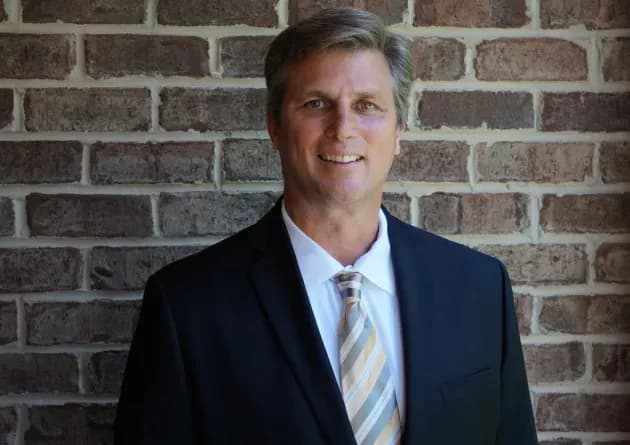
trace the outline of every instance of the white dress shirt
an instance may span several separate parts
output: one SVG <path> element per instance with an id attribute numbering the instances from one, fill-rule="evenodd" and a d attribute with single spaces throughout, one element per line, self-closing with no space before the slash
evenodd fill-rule
<path id="1" fill-rule="evenodd" d="M 302 231 L 290 218 L 283 203 L 282 208 L 282 216 L 292 244 L 316 323 L 338 385 L 341 385 L 339 355 L 339 325 L 343 310 L 342 300 L 335 284 L 331 278 L 342 270 L 358 271 L 364 276 L 361 297 L 362 303 L 377 333 L 377 337 L 385 352 L 393 381 L 400 418 L 403 424 L 405 411 L 403 355 L 398 300 L 397 301 L 393 266 L 391 258 L 386 216 L 379 209 L 379 229 L 377 238 L 368 251 L 356 260 L 353 265 L 344 266 Z"/>

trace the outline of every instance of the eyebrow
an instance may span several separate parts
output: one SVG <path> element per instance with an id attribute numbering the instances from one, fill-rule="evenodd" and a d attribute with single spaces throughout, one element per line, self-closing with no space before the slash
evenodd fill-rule
<path id="1" fill-rule="evenodd" d="M 297 97 L 303 98 L 312 97 L 330 97 L 325 91 L 314 89 L 316 90 L 311 90 L 305 91 Z M 370 99 L 379 97 L 379 90 L 369 90 L 356 93 L 355 96 L 361 99 Z"/>

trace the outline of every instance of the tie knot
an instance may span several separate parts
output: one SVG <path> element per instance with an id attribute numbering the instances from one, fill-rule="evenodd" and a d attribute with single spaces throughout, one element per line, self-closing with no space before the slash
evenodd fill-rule
<path id="1" fill-rule="evenodd" d="M 361 283 L 363 278 L 362 274 L 358 272 L 347 272 L 343 271 L 345 272 L 340 272 L 333 277 L 333 278 L 343 299 L 350 297 L 360 298 L 360 293 Z"/>

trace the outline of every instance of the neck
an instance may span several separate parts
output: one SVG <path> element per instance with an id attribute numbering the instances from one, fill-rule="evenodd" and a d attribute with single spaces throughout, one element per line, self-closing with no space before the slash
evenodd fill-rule
<path id="1" fill-rule="evenodd" d="M 285 195 L 284 204 L 288 214 L 293 222 L 308 236 L 326 250 L 329 254 L 343 265 L 352 265 L 362 255 L 367 252 L 377 237 L 379 226 L 378 216 L 380 203 L 375 203 L 368 206 L 364 205 L 352 206 L 311 206 L 303 202 L 294 202 Z"/>

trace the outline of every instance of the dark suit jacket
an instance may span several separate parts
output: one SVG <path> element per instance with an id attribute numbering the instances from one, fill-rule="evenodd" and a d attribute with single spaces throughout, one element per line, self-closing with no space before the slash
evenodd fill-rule
<path id="1" fill-rule="evenodd" d="M 115 423 L 115 443 L 119 445 L 168 444 L 355 444 L 341 395 L 331 369 L 304 288 L 278 204 L 261 221 L 239 233 L 192 256 L 169 265 L 151 277 L 147 284 L 140 316 L 128 361 Z M 405 444 L 438 445 L 533 445 L 537 443 L 509 279 L 505 269 L 498 260 L 405 224 L 388 214 L 389 234 L 400 308 L 406 388 L 406 416 L 403 438 Z"/>

